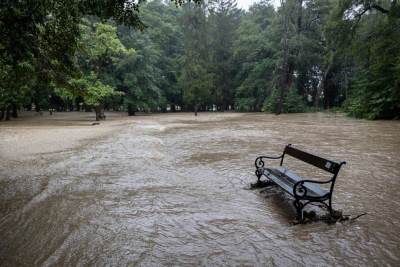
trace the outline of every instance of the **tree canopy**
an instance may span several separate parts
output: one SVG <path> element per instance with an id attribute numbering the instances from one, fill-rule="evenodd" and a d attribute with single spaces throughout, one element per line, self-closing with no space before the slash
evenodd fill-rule
<path id="1" fill-rule="evenodd" d="M 372 119 L 400 118 L 400 4 L 394 0 L 283 0 L 278 8 L 266 0 L 253 4 L 247 12 L 236 7 L 236 0 L 180 1 L 165 2 L 161 0 L 146 2 L 106 0 L 97 1 L 79 0 L 67 1 L 55 0 L 35 1 L 31 0 L 15 1 L 5 0 L 0 5 L 0 119 L 17 116 L 17 110 L 34 108 L 38 111 L 50 108 L 61 110 L 94 109 L 98 119 L 104 118 L 103 109 L 124 110 L 133 116 L 138 111 L 170 111 L 180 110 L 203 111 L 210 110 L 263 111 L 276 113 L 299 112 L 340 107 L 353 116 Z"/>

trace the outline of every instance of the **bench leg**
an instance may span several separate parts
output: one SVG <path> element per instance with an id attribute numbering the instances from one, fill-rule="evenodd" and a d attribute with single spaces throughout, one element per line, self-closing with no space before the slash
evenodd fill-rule
<path id="1" fill-rule="evenodd" d="M 337 211 L 333 210 L 332 205 L 332 199 L 330 196 L 328 204 L 328 210 L 331 218 L 336 219 L 340 218 L 342 217 L 342 213 L 339 211 Z"/>
<path id="2" fill-rule="evenodd" d="M 257 183 L 261 181 L 260 180 L 262 176 L 262 171 L 260 169 L 256 169 L 255 174 L 256 175 L 258 180 L 257 179 Z"/>
<path id="3" fill-rule="evenodd" d="M 261 178 L 263 174 L 262 170 L 258 169 L 256 169 L 255 173 L 257 177 L 257 182 L 252 184 L 251 185 L 251 189 L 263 188 L 266 187 L 270 186 L 275 185 L 272 181 L 268 179 L 264 181 L 261 180 Z M 269 177 L 267 176 L 266 176 L 267 178 Z"/>
<path id="4" fill-rule="evenodd" d="M 262 171 L 261 171 L 258 169 L 256 169 L 255 174 L 257 177 L 257 182 L 252 184 L 251 183 L 251 188 L 254 189 L 264 187 L 264 183 L 260 180 L 262 176 Z"/>
<path id="5" fill-rule="evenodd" d="M 303 221 L 303 210 L 304 206 L 299 199 L 296 199 L 293 204 L 294 204 L 295 207 L 297 212 L 297 218 L 299 221 Z"/>

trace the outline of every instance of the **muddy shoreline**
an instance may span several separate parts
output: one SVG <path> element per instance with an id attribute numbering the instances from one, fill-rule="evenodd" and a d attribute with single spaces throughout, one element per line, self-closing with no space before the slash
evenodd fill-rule
<path id="1" fill-rule="evenodd" d="M 80 112 L 56 113 L 51 116 L 47 114 L 40 116 L 30 113 L 24 113 L 17 119 L 10 121 L 0 123 L 0 160 L 5 161 L 24 161 L 38 155 L 60 152 L 75 148 L 100 139 L 105 137 L 120 129 L 120 128 L 133 122 L 123 113 L 109 113 L 107 121 L 101 121 L 99 125 L 92 125 L 95 121 L 92 114 Z"/>

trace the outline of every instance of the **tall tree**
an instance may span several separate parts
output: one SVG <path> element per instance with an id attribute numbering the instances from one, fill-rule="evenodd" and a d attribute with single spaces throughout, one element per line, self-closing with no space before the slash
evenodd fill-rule
<path id="1" fill-rule="evenodd" d="M 117 62 L 124 57 L 128 57 L 136 52 L 131 49 L 127 49 L 119 40 L 116 33 L 116 27 L 108 24 L 98 23 L 92 24 L 88 22 L 81 25 L 82 31 L 82 37 L 80 43 L 82 53 L 77 53 L 79 67 L 82 73 L 80 79 L 71 79 L 70 84 L 77 94 L 82 96 L 86 104 L 95 108 L 96 116 L 96 120 L 100 120 L 105 119 L 104 112 L 104 100 L 108 97 L 116 94 L 115 89 L 116 84 L 115 77 L 115 70 Z"/>
<path id="2" fill-rule="evenodd" d="M 303 0 L 282 0 L 281 5 L 278 11 L 278 18 L 276 22 L 275 34 L 276 36 L 275 46 L 277 47 L 277 61 L 273 81 L 273 89 L 271 94 L 265 103 L 264 109 L 277 114 L 285 112 L 298 112 L 303 110 L 303 104 L 301 98 L 298 97 L 298 89 L 296 86 L 296 80 L 298 76 L 298 72 L 296 69 L 296 60 L 298 57 L 300 49 L 300 42 L 302 33 L 303 13 Z M 296 101 L 291 101 L 294 97 Z"/>
<path id="3" fill-rule="evenodd" d="M 237 4 L 236 0 L 214 0 L 209 3 L 209 13 L 208 20 L 210 38 L 211 58 L 211 62 L 212 70 L 215 76 L 214 84 L 213 101 L 223 110 L 227 110 L 229 107 L 234 108 L 234 86 L 233 82 L 236 68 L 233 63 L 233 44 L 237 37 L 236 29 L 240 21 L 240 11 L 236 8 Z"/>
<path id="4" fill-rule="evenodd" d="M 199 109 L 205 109 L 206 105 L 212 104 L 210 92 L 213 90 L 213 81 L 214 77 L 208 68 L 209 58 L 209 45 L 207 37 L 206 16 L 206 8 L 205 4 L 199 5 L 189 3 L 184 6 L 184 12 L 182 16 L 184 51 L 182 62 L 182 72 L 180 80 L 183 90 L 183 99 L 186 106 L 193 109 L 196 116 Z"/>
<path id="5" fill-rule="evenodd" d="M 347 111 L 354 116 L 373 119 L 399 117 L 400 111 L 400 91 L 398 70 L 400 65 L 400 42 L 400 4 L 396 1 L 340 1 L 333 11 L 327 25 L 327 36 L 332 46 L 336 47 L 336 56 L 348 58 L 351 70 L 347 72 L 349 82 L 345 84 L 348 91 L 348 98 L 345 105 Z"/>
<path id="6" fill-rule="evenodd" d="M 129 32 L 124 37 L 124 41 L 128 47 L 135 47 L 135 53 L 128 56 L 123 59 L 118 63 L 117 74 L 119 81 L 119 90 L 125 92 L 124 103 L 127 108 L 129 115 L 135 115 L 135 112 L 139 110 L 144 110 L 146 111 L 153 110 L 162 105 L 164 98 L 160 89 L 162 72 L 158 64 L 160 60 L 160 51 L 151 40 L 148 35 L 143 35 L 134 31 L 128 30 Z"/>
<path id="7" fill-rule="evenodd" d="M 271 94 L 273 77 L 276 61 L 276 52 L 278 48 L 275 44 L 273 31 L 276 18 L 276 13 L 273 6 L 267 1 L 263 1 L 250 7 L 249 11 L 243 15 L 237 31 L 237 36 L 233 46 L 233 63 L 236 67 L 236 72 L 234 81 L 235 89 L 235 109 L 242 111 L 261 111 L 265 99 Z"/>

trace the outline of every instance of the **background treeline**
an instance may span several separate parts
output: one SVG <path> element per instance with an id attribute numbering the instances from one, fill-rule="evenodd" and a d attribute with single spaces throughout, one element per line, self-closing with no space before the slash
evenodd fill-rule
<path id="1" fill-rule="evenodd" d="M 128 1 L 98 1 L 97 5 L 89 5 L 94 1 L 72 1 L 68 8 L 56 1 L 44 1 L 31 7 L 33 1 L 18 1 L 2 4 L 0 16 L 1 41 L 0 48 L 0 119 L 16 116 L 19 109 L 54 110 L 95 110 L 97 119 L 104 119 L 104 110 L 126 110 L 131 116 L 136 112 L 188 110 L 196 112 L 210 110 L 264 111 L 278 113 L 299 112 L 340 107 L 353 116 L 374 119 L 400 117 L 400 5 L 394 0 L 369 1 L 353 0 L 281 0 L 281 7 L 275 8 L 266 0 L 255 4 L 247 11 L 237 9 L 235 0 L 214 0 L 197 4 L 178 1 L 172 3 L 155 0 L 127 9 Z M 177 8 L 176 3 L 184 4 Z"/>

